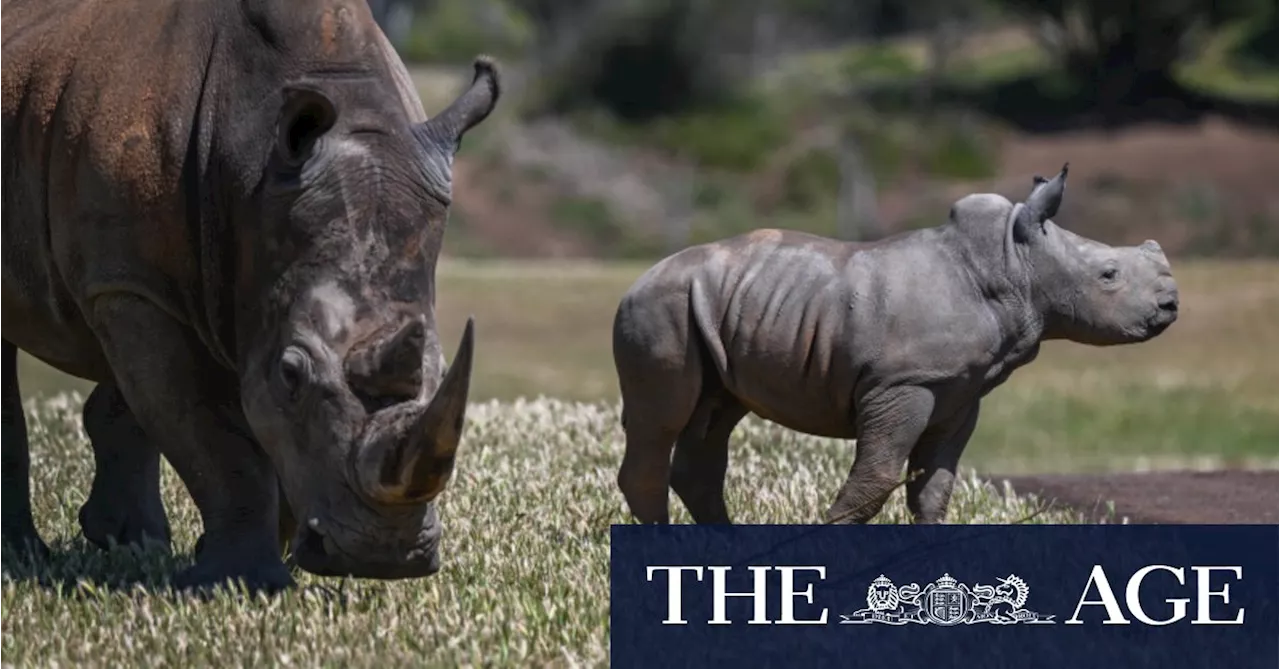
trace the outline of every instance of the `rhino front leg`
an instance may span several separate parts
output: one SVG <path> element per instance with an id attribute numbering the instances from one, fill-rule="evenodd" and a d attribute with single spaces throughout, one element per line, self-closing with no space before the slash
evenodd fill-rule
<path id="1" fill-rule="evenodd" d="M 962 412 L 955 422 L 946 424 L 926 435 L 910 455 L 908 470 L 920 474 L 906 485 L 907 506 L 916 524 L 938 524 L 944 522 L 953 488 L 959 459 L 975 428 L 979 412 L 976 402 L 972 407 Z"/>
<path id="2" fill-rule="evenodd" d="M 291 548 L 291 540 L 297 528 L 297 521 L 288 503 L 283 487 L 278 484 L 277 502 L 279 506 L 278 525 L 278 535 L 279 549 L 282 556 L 290 557 L 289 563 L 292 563 Z M 203 534 L 197 538 L 193 551 L 198 556 L 202 551 L 205 544 L 205 538 Z"/>
<path id="3" fill-rule="evenodd" d="M 978 403 L 965 410 L 954 421 L 942 424 L 938 429 L 929 431 L 911 453 L 908 466 L 909 471 L 920 473 L 906 487 L 906 506 L 910 511 L 914 522 L 920 524 L 936 524 L 945 521 L 947 514 L 947 505 L 951 503 L 951 490 L 955 488 L 956 468 L 960 463 L 960 456 L 978 424 Z"/>
<path id="4" fill-rule="evenodd" d="M 928 389 L 916 387 L 901 387 L 888 390 L 866 401 L 857 409 L 858 435 L 855 460 L 848 477 L 827 513 L 827 523 L 866 523 L 877 515 L 894 489 L 901 482 L 903 467 L 911 452 L 927 428 L 934 404 L 934 397 Z"/>
<path id="5" fill-rule="evenodd" d="M 205 539 L 194 565 L 177 577 L 178 587 L 200 587 L 242 580 L 250 589 L 271 591 L 290 586 L 293 582 L 280 557 L 277 535 L 278 512 L 276 476 L 271 462 L 254 440 L 241 410 L 237 380 L 203 353 L 203 347 L 189 331 L 145 299 L 129 293 L 111 293 L 98 297 L 91 309 L 94 327 L 120 389 L 144 431 L 157 444 L 183 481 L 201 513 Z"/>
<path id="6" fill-rule="evenodd" d="M 101 383 L 91 392 L 84 405 L 83 424 L 92 446 L 95 460 L 95 475 L 89 497 L 79 511 L 79 520 L 84 537 L 96 546 L 105 549 L 112 543 L 141 545 L 148 540 L 160 543 L 168 551 L 171 535 L 160 491 L 160 451 L 144 433 L 115 383 Z"/>
<path id="7" fill-rule="evenodd" d="M 2 505 L 0 529 L 4 545 L 23 551 L 28 551 L 37 558 L 45 558 L 50 551 L 39 535 L 34 524 L 31 502 L 29 444 L 17 373 L 17 347 L 9 342 L 3 341 L 3 432 L 0 438 L 0 505 Z"/>

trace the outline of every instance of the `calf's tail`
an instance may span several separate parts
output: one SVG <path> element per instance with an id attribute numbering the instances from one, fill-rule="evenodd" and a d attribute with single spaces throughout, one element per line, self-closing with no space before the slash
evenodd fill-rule
<path id="1" fill-rule="evenodd" d="M 690 284 L 689 295 L 691 316 L 703 344 L 702 348 L 710 357 L 719 378 L 727 387 L 731 387 L 729 376 L 727 355 L 708 300 L 707 295 L 699 278 L 695 277 Z"/>

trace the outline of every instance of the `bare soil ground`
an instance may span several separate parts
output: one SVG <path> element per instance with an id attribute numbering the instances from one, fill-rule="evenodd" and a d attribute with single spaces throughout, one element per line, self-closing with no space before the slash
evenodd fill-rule
<path id="1" fill-rule="evenodd" d="M 1183 524 L 1276 524 L 1277 520 L 1279 474 L 1275 471 L 1228 471 L 1174 471 L 1131 473 L 992 477 L 997 482 L 1008 480 L 1017 494 L 1034 494 L 1045 500 L 1055 500 L 1055 507 L 1067 506 L 1099 518 L 1107 515 L 1107 501 L 1115 502 L 1115 522 L 1126 516 L 1131 523 Z"/>

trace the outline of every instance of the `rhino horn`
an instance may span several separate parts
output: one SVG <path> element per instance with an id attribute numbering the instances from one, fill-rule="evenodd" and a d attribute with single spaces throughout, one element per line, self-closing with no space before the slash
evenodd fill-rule
<path id="1" fill-rule="evenodd" d="M 429 136 L 444 144 L 451 150 L 456 151 L 458 144 L 465 133 L 486 118 L 493 111 L 501 92 L 500 80 L 496 64 L 492 58 L 487 56 L 480 56 L 474 62 L 474 76 L 470 87 L 441 113 L 422 124 L 423 128 Z"/>
<path id="2" fill-rule="evenodd" d="M 426 406 L 398 416 L 397 420 L 377 431 L 373 440 L 361 449 L 356 475 L 364 492 L 375 501 L 386 503 L 415 503 L 433 500 L 444 490 L 453 471 L 456 452 L 461 440 L 469 391 L 474 348 L 474 319 L 469 317 L 456 355 L 436 392 Z"/>

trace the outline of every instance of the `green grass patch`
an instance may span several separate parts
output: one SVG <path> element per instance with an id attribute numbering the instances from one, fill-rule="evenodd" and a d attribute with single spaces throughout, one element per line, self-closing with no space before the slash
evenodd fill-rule
<path id="1" fill-rule="evenodd" d="M 788 140 L 790 131 L 783 116 L 775 112 L 766 102 L 757 100 L 743 100 L 709 109 L 655 121 L 649 134 L 659 147 L 675 155 L 686 157 L 702 167 L 735 171 L 749 171 L 759 166 Z"/>
<path id="2" fill-rule="evenodd" d="M 863 84 L 887 81 L 895 81 L 918 76 L 922 70 L 922 64 L 903 49 L 893 44 L 866 44 L 843 49 L 841 68 L 844 75 L 850 83 Z"/>
<path id="3" fill-rule="evenodd" d="M 970 128 L 948 124 L 941 125 L 932 133 L 923 155 L 923 165 L 927 173 L 936 178 L 967 179 L 984 179 L 995 175 L 999 158 L 987 138 L 979 135 Z"/>
<path id="4" fill-rule="evenodd" d="M 806 210 L 836 198 L 840 185 L 841 172 L 838 160 L 831 150 L 819 148 L 810 150 L 801 155 L 788 166 L 784 176 L 782 203 L 785 207 Z"/>
<path id="5" fill-rule="evenodd" d="M 1011 471 L 1032 467 L 1048 471 L 1058 464 L 1082 471 L 1130 468 L 1152 462 L 1192 465 L 1242 466 L 1275 461 L 1279 435 L 1276 410 L 1242 403 L 1236 394 L 1218 387 L 1187 383 L 1163 387 L 1157 382 L 1112 385 L 1110 381 L 1100 378 L 1084 387 L 1065 390 L 1049 387 L 1024 389 L 1012 384 L 996 390 L 984 403 L 984 410 L 965 460 L 988 470 Z"/>
<path id="6" fill-rule="evenodd" d="M 986 52 L 979 57 L 963 58 L 950 65 L 946 72 L 946 79 L 952 84 L 975 87 L 1013 80 L 1031 75 L 1039 74 L 1051 69 L 1053 65 L 1051 57 L 1045 50 L 1036 46 L 1029 45 Z"/>
<path id="7" fill-rule="evenodd" d="M 608 666 L 609 525 L 631 522 L 613 480 L 624 448 L 615 405 L 542 401 L 473 405 L 453 481 L 441 499 L 444 530 L 442 571 L 427 579 L 393 582 L 317 578 L 298 572 L 299 589 L 270 600 L 225 593 L 207 602 L 171 593 L 165 586 L 173 571 L 186 564 L 200 528 L 198 514 L 168 464 L 163 471 L 164 498 L 174 532 L 177 558 L 154 550 L 101 552 L 84 543 L 75 520 L 93 471 L 92 455 L 79 429 L 78 400 L 65 398 L 28 406 L 34 455 L 33 482 L 38 527 L 56 551 L 51 563 L 34 568 L 6 555 L 3 576 L 4 634 L 1 643 L 7 666 L 163 667 L 277 665 L 374 667 L 397 666 Z M 803 436 L 751 419 L 734 433 L 728 489 L 730 510 L 744 522 L 817 522 L 845 475 L 853 452 L 848 443 Z M 949 520 L 956 523 L 1083 522 L 1078 514 L 1044 508 L 1036 499 L 1009 497 L 968 473 L 959 483 Z M 903 522 L 908 516 L 900 488 L 877 522 Z M 671 496 L 675 521 L 688 522 L 687 511 Z"/>
<path id="8" fill-rule="evenodd" d="M 522 14 L 498 3 L 491 4 L 478 13 L 475 4 L 466 0 L 434 0 L 426 11 L 418 11 L 414 17 L 407 41 L 401 50 L 403 58 L 408 62 L 457 63 L 469 63 L 477 54 L 486 53 L 502 56 L 520 54 L 531 45 L 535 37 L 533 24 Z"/>
<path id="9" fill-rule="evenodd" d="M 659 117 L 647 122 L 628 123 L 600 111 L 575 114 L 575 126 L 601 139 L 654 150 L 703 168 L 736 172 L 748 172 L 759 167 L 792 138 L 787 115 L 775 101 L 758 94 L 743 95 L 739 98 L 679 114 Z"/>

